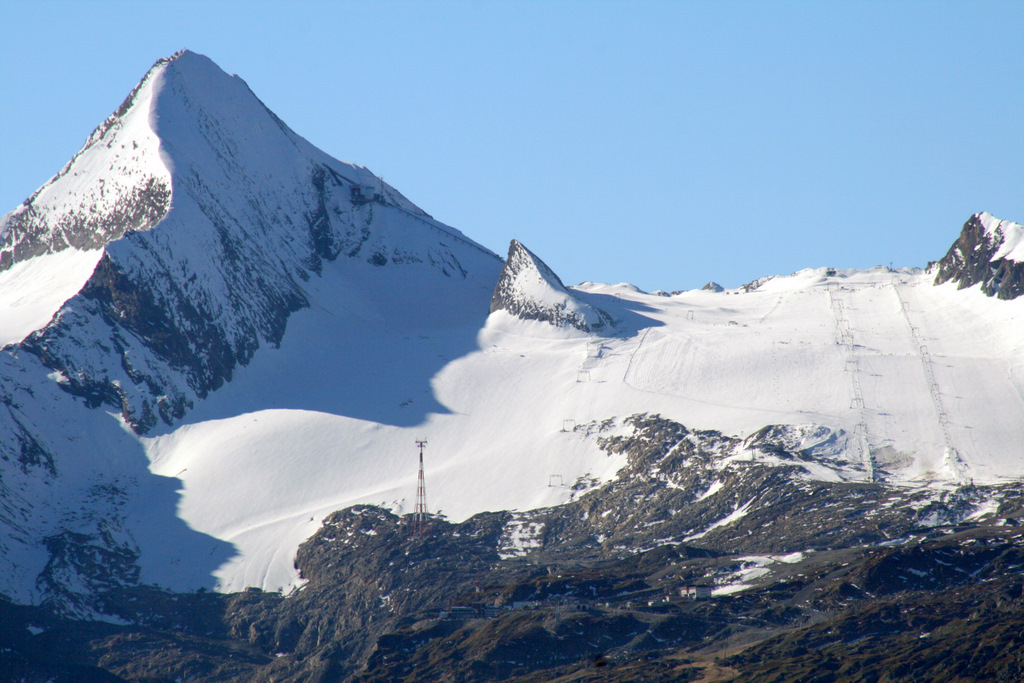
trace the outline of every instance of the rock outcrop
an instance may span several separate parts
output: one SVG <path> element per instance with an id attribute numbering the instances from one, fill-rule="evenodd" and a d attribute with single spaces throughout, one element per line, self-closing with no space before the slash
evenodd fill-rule
<path id="1" fill-rule="evenodd" d="M 613 322 L 609 314 L 589 304 L 565 287 L 561 280 L 544 262 L 516 240 L 511 241 L 508 256 L 491 300 L 490 311 L 504 310 L 513 316 L 526 320 L 536 320 L 549 323 L 557 327 L 572 327 L 584 332 L 598 332 L 611 327 Z"/>
<path id="2" fill-rule="evenodd" d="M 942 284 L 949 281 L 957 282 L 960 289 L 980 284 L 982 293 L 1005 300 L 1014 299 L 1024 294 L 1024 226 L 1005 220 L 1000 220 L 987 213 L 983 212 L 974 215 L 965 223 L 959 237 L 946 255 L 939 261 L 935 284 Z"/>

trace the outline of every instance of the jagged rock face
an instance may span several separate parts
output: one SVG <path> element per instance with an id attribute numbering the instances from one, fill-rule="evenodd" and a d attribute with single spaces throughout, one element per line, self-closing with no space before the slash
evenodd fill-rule
<path id="1" fill-rule="evenodd" d="M 503 310 L 516 317 L 526 320 L 536 320 L 549 323 L 557 327 L 571 327 L 586 332 L 597 332 L 612 327 L 613 321 L 607 313 L 581 300 L 565 287 L 561 280 L 545 263 L 516 240 L 512 240 L 506 261 L 493 295 L 490 307 L 491 312 Z"/>
<path id="2" fill-rule="evenodd" d="M 683 544 L 755 554 L 778 554 L 879 542 L 946 524 L 954 524 L 974 513 L 990 493 L 970 487 L 937 497 L 923 488 L 909 492 L 881 484 L 852 481 L 817 481 L 809 477 L 810 468 L 826 465 L 848 470 L 850 463 L 842 462 L 846 434 L 815 425 L 769 425 L 743 440 L 711 430 L 693 430 L 658 415 L 639 414 L 624 420 L 631 433 L 607 436 L 615 421 L 577 426 L 576 431 L 597 436 L 600 447 L 611 455 L 627 455 L 628 463 L 611 483 L 588 490 L 594 483 L 582 480 L 571 487 L 583 494 L 563 506 L 511 513 L 499 549 L 504 557 L 598 557 L 609 554 L 627 554 L 667 544 Z M 510 535 L 515 537 L 515 548 L 506 542 Z"/>
<path id="3" fill-rule="evenodd" d="M 944 258 L 939 261 L 935 284 L 956 281 L 960 289 L 980 284 L 982 293 L 1002 299 L 1014 299 L 1024 294 L 1024 246 L 1024 226 L 1008 221 L 1001 221 L 986 213 L 980 213 L 972 216 L 964 225 L 960 235 Z"/>

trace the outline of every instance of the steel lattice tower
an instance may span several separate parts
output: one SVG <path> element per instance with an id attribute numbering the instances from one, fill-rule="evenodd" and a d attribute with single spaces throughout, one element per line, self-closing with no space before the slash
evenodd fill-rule
<path id="1" fill-rule="evenodd" d="M 414 534 L 421 537 L 426 535 L 428 530 L 426 497 L 423 458 L 423 451 L 427 441 L 425 440 L 417 440 L 416 443 L 419 449 L 419 462 L 418 479 L 416 501 L 413 530 Z"/>

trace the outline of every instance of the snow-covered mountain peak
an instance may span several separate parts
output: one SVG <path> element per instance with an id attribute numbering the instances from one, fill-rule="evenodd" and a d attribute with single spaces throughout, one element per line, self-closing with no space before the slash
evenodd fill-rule
<path id="1" fill-rule="evenodd" d="M 59 289 L 6 334 L 5 341 L 26 339 L 24 347 L 66 381 L 62 388 L 94 405 L 111 404 L 134 430 L 147 431 L 161 421 L 168 424 L 225 381 L 261 347 L 279 345 L 290 314 L 309 306 L 327 263 L 348 260 L 346 291 L 366 319 L 389 317 L 423 297 L 454 296 L 450 310 L 459 317 L 466 296 L 483 312 L 501 264 L 498 257 L 455 230 L 434 220 L 363 167 L 335 160 L 300 137 L 264 106 L 240 77 L 227 75 L 205 56 L 183 51 L 154 65 L 125 101 L 98 129 L 63 172 L 2 222 L 8 265 L 26 260 L 33 277 L 17 271 L 22 284 L 44 280 L 38 271 L 67 264 L 37 257 L 71 249 L 84 254 Z"/>
<path id="2" fill-rule="evenodd" d="M 583 301 L 566 287 L 550 267 L 518 241 L 512 239 L 506 261 L 492 298 L 490 308 L 491 312 L 502 310 L 521 319 L 547 322 L 557 327 L 571 327 L 584 332 L 597 332 L 611 326 L 613 320 L 607 313 Z"/>
<path id="3" fill-rule="evenodd" d="M 314 176 L 333 175 L 359 200 L 383 202 L 416 216 L 429 219 L 428 215 L 363 167 L 333 159 L 296 134 L 262 104 L 240 77 L 228 75 L 207 57 L 185 50 L 155 63 L 119 107 L 93 131 L 82 148 L 61 171 L 22 204 L 0 220 L 0 271 L 35 257 L 71 249 L 92 252 L 129 233 L 150 230 L 165 217 L 174 195 L 184 190 L 208 198 L 232 187 L 262 195 L 269 189 L 287 192 L 294 181 L 308 185 Z M 452 236 L 468 241 L 455 230 L 446 229 Z"/>
<path id="4" fill-rule="evenodd" d="M 242 78 L 225 72 L 206 56 L 185 50 L 153 68 L 159 72 L 160 94 L 153 109 L 152 124 L 162 144 L 162 151 L 177 180 L 181 180 L 200 166 L 206 183 L 211 166 L 218 166 L 229 182 L 245 181 L 250 184 L 260 184 L 266 181 L 279 182 L 281 172 L 291 173 L 306 183 L 319 166 L 328 166 L 338 178 L 351 185 L 354 195 L 366 201 L 382 201 L 419 216 L 430 217 L 411 202 L 364 167 L 332 158 L 294 132 L 259 100 Z"/>
<path id="5" fill-rule="evenodd" d="M 1014 299 L 1024 294 L 1024 226 L 1005 220 L 1001 220 L 986 212 L 972 215 L 964 225 L 960 235 L 944 258 L 939 261 L 935 284 L 955 281 L 961 289 L 979 284 L 984 294 L 1002 299 Z"/>

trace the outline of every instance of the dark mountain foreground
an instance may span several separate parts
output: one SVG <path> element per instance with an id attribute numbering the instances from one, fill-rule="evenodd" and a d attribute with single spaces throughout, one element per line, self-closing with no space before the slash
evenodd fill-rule
<path id="1" fill-rule="evenodd" d="M 110 591 L 102 596 L 107 622 L 60 619 L 42 608 L 2 603 L 0 669 L 9 681 L 662 681 L 697 680 L 768 681 L 1018 681 L 1024 677 L 1024 489 L 1019 485 L 1002 487 L 998 508 L 961 520 L 977 499 L 994 495 L 990 487 L 965 487 L 939 501 L 883 485 L 815 482 L 802 478 L 798 454 L 785 450 L 785 433 L 755 435 L 761 447 L 795 460 L 791 470 L 747 460 L 716 470 L 710 465 L 731 440 L 715 432 L 696 433 L 655 415 L 631 417 L 634 435 L 603 440 L 606 450 L 628 454 L 629 464 L 614 483 L 584 492 L 567 505 L 524 513 L 482 513 L 458 525 L 434 517 L 427 535 L 415 536 L 410 520 L 373 506 L 351 507 L 328 516 L 319 532 L 301 547 L 296 561 L 308 583 L 292 597 L 265 592 L 176 594 L 144 586 Z M 757 500 L 756 512 L 687 542 L 657 542 L 693 528 L 707 515 L 720 518 L 750 496 Z M 512 540 L 506 530 L 517 517 L 533 534 Z M 710 495 L 694 494 L 709 477 L 721 477 Z M 713 597 L 684 598 L 689 588 L 715 590 Z"/>

